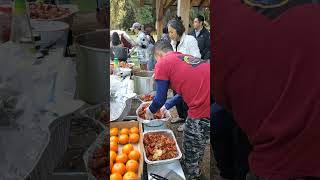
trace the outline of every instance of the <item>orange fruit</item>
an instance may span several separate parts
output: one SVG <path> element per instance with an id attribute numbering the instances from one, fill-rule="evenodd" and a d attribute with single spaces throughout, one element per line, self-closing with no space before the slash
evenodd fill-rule
<path id="1" fill-rule="evenodd" d="M 128 128 L 124 128 L 120 130 L 120 134 L 124 134 L 128 135 L 130 131 L 129 130 Z"/>
<path id="2" fill-rule="evenodd" d="M 123 134 L 119 136 L 119 143 L 125 145 L 123 144 L 127 144 L 129 140 L 129 139 L 128 135 L 124 134 Z"/>
<path id="3" fill-rule="evenodd" d="M 118 144 L 114 142 L 110 142 L 110 150 L 113 151 L 117 152 L 118 150 Z"/>
<path id="4" fill-rule="evenodd" d="M 135 160 L 129 160 L 126 164 L 126 170 L 129 171 L 133 172 L 137 172 L 139 167 L 139 163 Z"/>
<path id="5" fill-rule="evenodd" d="M 139 142 L 139 135 L 135 133 L 131 133 L 129 136 L 129 139 L 130 143 L 134 143 L 134 144 Z"/>
<path id="6" fill-rule="evenodd" d="M 123 180 L 138 180 L 138 177 L 136 173 L 132 172 L 126 172 L 124 176 L 123 175 Z"/>
<path id="7" fill-rule="evenodd" d="M 116 136 L 111 136 L 110 138 L 110 142 L 113 142 L 118 143 L 118 137 Z"/>
<path id="8" fill-rule="evenodd" d="M 134 160 L 138 161 L 140 158 L 140 152 L 136 150 L 134 150 L 130 152 L 128 156 L 128 157 L 130 160 Z"/>
<path id="9" fill-rule="evenodd" d="M 110 153 L 110 161 L 115 161 L 116 159 L 117 153 L 116 152 L 111 150 Z"/>
<path id="10" fill-rule="evenodd" d="M 113 165 L 113 161 L 110 160 L 110 172 L 112 169 Z"/>
<path id="11" fill-rule="evenodd" d="M 130 129 L 130 133 L 134 133 L 139 134 L 139 128 L 137 127 L 133 127 L 131 128 Z"/>
<path id="12" fill-rule="evenodd" d="M 126 163 L 128 161 L 128 157 L 127 154 L 122 153 L 122 154 L 117 155 L 116 160 L 117 163 Z"/>
<path id="13" fill-rule="evenodd" d="M 122 176 L 120 176 L 122 175 L 118 173 L 114 173 L 110 175 L 110 180 L 123 180 Z"/>
<path id="14" fill-rule="evenodd" d="M 118 130 L 119 132 L 118 128 L 111 128 L 110 131 L 110 136 L 117 136 L 118 134 Z"/>
<path id="15" fill-rule="evenodd" d="M 125 173 L 126 169 L 125 165 L 122 163 L 116 163 L 113 165 L 112 172 L 113 173 L 119 173 L 121 176 Z"/>
<path id="16" fill-rule="evenodd" d="M 134 151 L 133 145 L 131 144 L 128 144 L 124 145 L 122 149 L 122 153 L 124 153 L 128 155 L 133 149 Z"/>

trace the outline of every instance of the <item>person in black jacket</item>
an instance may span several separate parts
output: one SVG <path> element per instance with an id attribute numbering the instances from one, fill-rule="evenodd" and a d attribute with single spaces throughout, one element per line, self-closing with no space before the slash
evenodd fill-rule
<path id="1" fill-rule="evenodd" d="M 201 55 L 201 59 L 210 59 L 210 33 L 204 26 L 204 17 L 200 15 L 198 15 L 194 20 L 193 24 L 194 30 L 193 29 L 190 35 L 194 36 L 197 40 Z"/>

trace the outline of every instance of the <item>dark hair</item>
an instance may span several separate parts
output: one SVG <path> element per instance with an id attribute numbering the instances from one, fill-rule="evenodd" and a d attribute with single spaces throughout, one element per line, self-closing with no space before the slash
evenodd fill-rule
<path id="1" fill-rule="evenodd" d="M 154 52 L 160 51 L 162 52 L 166 52 L 173 51 L 172 45 L 168 42 L 163 40 L 160 40 L 156 42 L 154 46 Z"/>
<path id="2" fill-rule="evenodd" d="M 204 17 L 201 15 L 199 15 L 196 17 L 200 22 L 204 22 Z"/>
<path id="3" fill-rule="evenodd" d="M 113 32 L 112 36 L 112 40 L 110 41 L 112 41 L 112 45 L 116 46 L 122 43 L 121 42 L 118 32 L 117 34 L 117 32 Z"/>
<path id="4" fill-rule="evenodd" d="M 176 16 L 176 17 L 172 19 L 168 22 L 168 26 L 171 25 L 169 26 L 176 30 L 178 35 L 181 36 L 182 36 L 185 31 L 185 26 L 184 28 L 183 21 L 182 22 L 181 17 Z"/>
<path id="5" fill-rule="evenodd" d="M 144 31 L 146 35 L 150 35 L 154 28 L 152 28 L 154 27 L 148 24 L 146 25 L 144 25 Z M 152 31 L 149 31 L 150 30 Z"/>
<path id="6" fill-rule="evenodd" d="M 168 34 L 168 27 L 166 25 L 163 29 L 163 33 L 166 34 Z"/>

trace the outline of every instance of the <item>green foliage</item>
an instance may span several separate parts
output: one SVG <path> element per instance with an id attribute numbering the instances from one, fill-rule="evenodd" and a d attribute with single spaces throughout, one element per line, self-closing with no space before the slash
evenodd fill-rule
<path id="1" fill-rule="evenodd" d="M 134 6 L 131 4 L 133 4 L 135 3 L 131 0 L 125 0 L 125 5 L 124 10 L 126 11 L 125 16 L 121 23 L 121 27 L 127 30 L 128 29 L 132 26 L 132 24 L 136 21 L 135 14 Z"/>
<path id="2" fill-rule="evenodd" d="M 138 22 L 144 25 L 148 24 L 155 25 L 156 20 L 156 16 L 155 9 L 151 6 L 147 5 L 140 7 L 140 0 L 110 0 L 111 29 L 126 29 L 126 30 L 130 28 L 134 22 Z M 210 23 L 210 12 L 209 8 L 204 8 L 192 7 L 190 11 L 190 22 L 191 26 L 194 19 L 197 15 L 201 15 L 205 17 L 206 24 Z M 176 16 L 177 11 L 177 7 L 172 6 L 165 13 L 163 20 L 164 25 L 172 18 Z"/>
<path id="3" fill-rule="evenodd" d="M 144 6 L 139 8 L 138 8 L 136 16 L 136 20 L 140 23 L 144 25 L 147 24 L 155 24 L 155 14 L 153 14 L 153 10 L 152 7 L 148 6 Z"/>
<path id="4" fill-rule="evenodd" d="M 122 23 L 122 21 L 126 14 L 124 9 L 125 5 L 125 0 L 110 0 L 110 12 L 111 20 L 110 24 L 112 29 L 115 29 L 120 27 Z"/>

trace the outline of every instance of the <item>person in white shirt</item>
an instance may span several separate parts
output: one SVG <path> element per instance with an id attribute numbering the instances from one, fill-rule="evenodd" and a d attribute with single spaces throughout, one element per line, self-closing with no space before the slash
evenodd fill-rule
<path id="1" fill-rule="evenodd" d="M 178 18 L 174 18 L 168 22 L 168 30 L 169 36 L 171 40 L 171 44 L 174 50 L 174 51 L 183 53 L 184 54 L 188 54 L 198 58 L 201 58 L 200 50 L 199 49 L 197 40 L 192 36 L 185 33 L 185 28 L 182 21 Z"/>
<path id="2" fill-rule="evenodd" d="M 171 40 L 171 44 L 174 50 L 174 51 L 179 52 L 184 54 L 188 54 L 198 58 L 201 58 L 200 50 L 199 49 L 197 40 L 192 36 L 191 35 L 187 35 L 185 31 L 185 28 L 181 19 L 181 17 L 177 17 L 175 18 L 170 20 L 167 25 L 168 27 L 168 33 Z M 188 112 L 188 107 L 186 103 L 184 101 L 176 105 L 176 107 L 179 117 L 175 118 L 172 119 L 171 122 L 174 123 L 182 121 L 184 122 L 186 119 L 188 115 L 187 110 Z M 178 127 L 178 131 L 182 132 L 184 127 L 184 123 Z M 176 91 L 173 91 L 173 94 L 176 95 Z"/>

